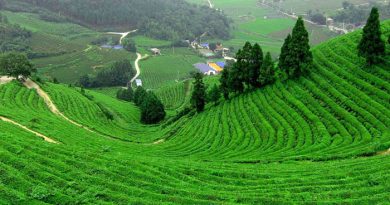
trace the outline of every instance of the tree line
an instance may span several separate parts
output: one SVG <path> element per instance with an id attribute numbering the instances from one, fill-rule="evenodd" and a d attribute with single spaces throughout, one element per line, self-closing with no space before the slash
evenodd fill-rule
<path id="1" fill-rule="evenodd" d="M 376 7 L 381 13 L 383 19 L 386 19 L 390 17 L 390 1 L 386 4 L 382 4 L 373 2 L 369 2 L 368 5 L 363 5 L 357 6 L 352 3 L 349 1 L 344 1 L 342 4 L 342 10 L 339 11 L 334 15 L 332 17 L 336 22 L 343 23 L 348 23 L 353 24 L 357 26 L 363 25 L 365 21 L 370 14 L 370 8 Z"/>
<path id="2" fill-rule="evenodd" d="M 253 45 L 248 42 L 237 52 L 236 57 L 237 61 L 223 70 L 221 74 L 219 87 L 215 85 L 207 92 L 203 80 L 203 74 L 199 73 L 194 74 L 194 89 L 191 100 L 191 105 L 199 112 L 203 111 L 207 102 L 211 102 L 218 103 L 222 94 L 226 100 L 233 94 L 239 94 L 248 89 L 254 89 L 263 87 L 273 83 L 278 80 L 283 81 L 289 79 L 296 79 L 304 75 L 308 74 L 313 66 L 313 56 L 310 50 L 309 39 L 309 35 L 305 27 L 303 19 L 300 17 L 297 21 L 291 33 L 286 38 L 282 47 L 277 66 L 275 64 L 269 52 L 264 56 L 263 51 L 260 45 L 256 43 Z M 374 65 L 379 64 L 384 62 L 386 56 L 385 41 L 382 37 L 379 15 L 379 10 L 374 7 L 371 11 L 370 15 L 364 28 L 362 38 L 358 45 L 358 55 L 365 59 L 366 66 L 370 68 Z M 388 39 L 390 44 L 390 35 Z"/>
<path id="3" fill-rule="evenodd" d="M 135 71 L 132 66 L 129 60 L 124 59 L 116 62 L 108 69 L 106 69 L 100 72 L 95 76 L 97 77 L 91 77 L 87 75 L 82 76 L 79 80 L 80 87 L 81 86 L 85 88 L 107 87 L 118 86 L 127 86 L 127 85 L 131 78 L 135 77 Z"/>
<path id="4" fill-rule="evenodd" d="M 14 51 L 30 53 L 31 49 L 29 45 L 30 37 L 31 39 L 32 34 L 29 30 L 22 28 L 18 25 L 9 23 L 7 17 L 1 14 L 0 15 L 0 52 L 7 52 Z"/>
<path id="5" fill-rule="evenodd" d="M 206 32 L 212 37 L 217 38 L 226 39 L 230 37 L 230 20 L 222 13 L 204 6 L 198 6 L 182 0 L 120 0 L 113 1 L 109 0 L 18 0 L 15 1 L 27 3 L 31 5 L 45 8 L 53 12 L 67 17 L 77 23 L 89 26 L 106 29 L 127 28 L 137 28 L 141 34 L 151 37 L 161 39 L 170 40 L 193 39 Z"/>

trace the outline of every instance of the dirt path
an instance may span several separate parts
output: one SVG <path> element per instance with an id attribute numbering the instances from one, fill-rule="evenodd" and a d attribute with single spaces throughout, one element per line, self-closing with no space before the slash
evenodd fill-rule
<path id="1" fill-rule="evenodd" d="M 60 143 L 44 135 L 34 131 L 14 121 L 4 117 L 0 116 L 0 120 L 5 122 L 10 123 L 19 127 L 29 132 L 34 134 L 39 137 L 43 139 L 47 142 L 57 144 L 58 144 Z"/>
<path id="2" fill-rule="evenodd" d="M 16 78 L 14 78 L 6 76 L 0 76 L 0 85 L 3 84 L 9 83 L 10 82 Z"/>
<path id="3" fill-rule="evenodd" d="M 390 155 L 390 147 L 387 151 L 383 151 L 378 153 L 378 155 Z"/>
<path id="4" fill-rule="evenodd" d="M 44 99 L 45 104 L 47 105 L 51 112 L 61 117 L 72 124 L 82 128 L 90 132 L 95 133 L 95 132 L 84 126 L 72 120 L 67 117 L 61 112 L 59 110 L 53 102 L 48 94 L 40 88 L 40 86 L 31 80 L 29 79 L 28 79 L 23 83 L 27 88 L 31 89 L 35 89 L 40 97 Z"/>
<path id="5" fill-rule="evenodd" d="M 139 76 L 141 72 L 140 69 L 139 65 L 139 61 L 142 59 L 142 55 L 139 53 L 137 53 L 137 59 L 136 59 L 134 64 L 135 64 L 136 71 L 136 75 L 130 80 L 130 84 L 134 82 Z"/>

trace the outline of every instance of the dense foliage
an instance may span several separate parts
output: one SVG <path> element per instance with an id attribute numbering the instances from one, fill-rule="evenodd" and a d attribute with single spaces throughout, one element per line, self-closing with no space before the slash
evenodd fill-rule
<path id="1" fill-rule="evenodd" d="M 193 84 L 194 87 L 191 98 L 191 105 L 198 111 L 196 112 L 201 112 L 204 110 L 206 103 L 206 89 L 203 80 L 203 74 L 199 73 L 194 73 L 193 76 L 195 80 Z"/>
<path id="2" fill-rule="evenodd" d="M 19 77 L 28 77 L 34 72 L 36 72 L 36 70 L 32 64 L 28 59 L 26 55 L 20 53 L 12 52 L 10 53 L 6 53 L 1 55 L 0 58 L 0 74 L 4 74 L 10 76 L 18 78 Z"/>
<path id="3" fill-rule="evenodd" d="M 348 1 L 344 1 L 342 5 L 343 9 L 339 11 L 334 15 L 332 17 L 336 22 L 343 23 L 348 23 L 353 24 L 357 26 L 363 25 L 370 13 L 370 8 L 374 7 L 378 8 L 382 14 L 382 19 L 386 19 L 390 17 L 390 1 L 386 4 L 371 2 L 369 2 L 366 6 L 365 4 L 357 6 L 352 3 Z"/>
<path id="4" fill-rule="evenodd" d="M 126 89 L 119 89 L 117 92 L 116 96 L 118 99 L 130 102 L 133 101 L 134 96 L 134 92 L 132 88 L 130 87 Z"/>
<path id="5" fill-rule="evenodd" d="M 23 28 L 22 28 L 18 25 L 14 25 L 9 23 L 6 17 L 0 14 L 0 52 L 16 51 L 21 52 L 27 52 L 31 51 L 31 49 L 29 45 L 30 38 L 32 34 L 31 33 L 31 32 Z"/>
<path id="6" fill-rule="evenodd" d="M 97 74 L 96 78 L 92 78 L 86 75 L 81 77 L 79 81 L 80 85 L 87 88 L 98 87 L 122 86 L 127 86 L 127 85 L 130 80 L 135 74 L 135 72 L 129 60 L 122 60 L 116 62 L 108 69 L 104 70 Z"/>
<path id="7" fill-rule="evenodd" d="M 379 17 L 379 13 L 377 8 L 373 8 L 371 12 L 370 16 L 367 21 L 367 23 L 363 30 L 363 36 L 358 46 L 359 52 L 359 56 L 361 56 L 365 58 L 368 65 L 370 65 L 378 63 L 382 61 L 385 54 L 385 43 L 383 39 L 382 41 L 382 34 L 381 30 Z"/>
<path id="8" fill-rule="evenodd" d="M 130 38 L 124 38 L 122 42 L 122 44 L 125 50 L 126 49 L 128 51 L 133 52 L 137 52 L 137 50 L 136 45 L 134 40 Z"/>
<path id="9" fill-rule="evenodd" d="M 153 92 L 147 92 L 147 95 L 144 96 L 140 107 L 141 111 L 141 122 L 145 124 L 154 124 L 158 123 L 164 119 L 166 115 L 165 108 L 163 104 L 162 103 Z"/>
<path id="10" fill-rule="evenodd" d="M 137 28 L 141 33 L 154 38 L 174 40 L 175 39 L 188 39 L 197 37 L 206 32 L 212 37 L 223 38 L 229 38 L 230 34 L 229 20 L 222 14 L 214 10 L 207 7 L 201 7 L 190 4 L 182 0 L 121 0 L 114 2 L 110 0 L 42 0 L 38 1 L 34 0 L 18 0 L 34 5 L 42 7 L 69 17 L 80 23 L 88 25 L 113 29 L 113 27 L 130 28 Z"/>

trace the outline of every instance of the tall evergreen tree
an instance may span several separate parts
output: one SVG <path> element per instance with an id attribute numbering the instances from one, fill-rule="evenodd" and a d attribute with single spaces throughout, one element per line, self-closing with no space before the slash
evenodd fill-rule
<path id="1" fill-rule="evenodd" d="M 220 89 L 225 99 L 228 100 L 229 98 L 230 87 L 229 78 L 229 68 L 225 68 L 221 73 L 220 82 Z"/>
<path id="2" fill-rule="evenodd" d="M 191 103 L 194 108 L 196 108 L 196 109 L 198 113 L 203 111 L 206 103 L 206 91 L 205 86 L 203 82 L 203 74 L 199 73 L 195 73 L 194 76 L 195 81 L 194 82 L 194 88 L 191 99 Z"/>
<path id="3" fill-rule="evenodd" d="M 248 58 L 249 54 L 246 50 L 247 50 L 251 47 L 250 43 L 246 43 L 243 50 L 239 49 L 236 55 L 237 61 L 230 67 L 228 85 L 229 83 L 230 91 L 240 93 L 244 91 L 244 83 L 246 82 L 247 78 L 247 69 L 249 65 L 247 58 Z"/>
<path id="4" fill-rule="evenodd" d="M 248 71 L 248 84 L 252 86 L 253 87 L 257 87 L 259 86 L 258 77 L 259 79 L 260 69 L 263 63 L 264 58 L 262 49 L 259 44 L 256 43 L 252 48 L 250 54 L 249 64 Z"/>
<path id="5" fill-rule="evenodd" d="M 379 13 L 378 9 L 374 7 L 371 12 L 366 25 L 363 30 L 363 36 L 358 46 L 359 54 L 359 56 L 363 57 L 366 59 L 366 63 L 369 65 L 377 64 L 377 63 L 381 62 L 382 58 L 385 54 L 385 43 L 381 38 L 381 30 L 380 26 Z"/>
<path id="6" fill-rule="evenodd" d="M 275 80 L 275 70 L 274 63 L 271 56 L 270 52 L 267 52 L 266 56 L 263 62 L 262 66 L 260 70 L 259 80 L 258 80 L 261 86 L 262 86 L 273 83 Z"/>
<path id="7" fill-rule="evenodd" d="M 248 85 L 249 85 L 250 80 L 251 78 L 250 74 L 251 66 L 252 48 L 253 48 L 250 42 L 246 42 L 243 48 L 240 50 L 239 51 L 236 56 L 237 61 L 235 64 L 235 68 L 237 72 L 234 72 L 234 76 L 232 77 L 236 78 L 237 82 L 239 80 Z"/>
<path id="8" fill-rule="evenodd" d="M 242 93 L 244 90 L 244 83 L 243 76 L 242 76 L 244 72 L 241 68 L 240 64 L 234 63 L 230 68 L 229 74 L 229 78 L 228 83 L 229 83 L 230 91 L 237 93 Z"/>
<path id="9" fill-rule="evenodd" d="M 307 72 L 312 65 L 313 60 L 313 56 L 310 50 L 309 39 L 309 35 L 305 27 L 302 17 L 299 17 L 294 28 L 293 28 L 290 48 L 290 52 L 292 60 L 290 67 L 288 70 L 289 77 L 296 78 Z"/>
<path id="10" fill-rule="evenodd" d="M 281 49 L 281 52 L 279 58 L 279 65 L 278 65 L 281 71 L 284 72 L 288 73 L 289 69 L 291 65 L 292 60 L 291 53 L 291 44 L 292 38 L 291 34 L 288 34 L 287 38 L 285 40 L 283 45 Z"/>

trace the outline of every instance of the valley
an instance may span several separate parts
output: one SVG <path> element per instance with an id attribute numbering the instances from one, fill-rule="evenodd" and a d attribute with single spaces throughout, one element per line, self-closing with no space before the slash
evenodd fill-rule
<path id="1" fill-rule="evenodd" d="M 118 11 L 116 19 L 112 15 L 105 19 L 80 15 L 79 10 L 89 5 L 90 1 L 78 2 L 66 14 L 58 15 L 62 10 L 49 3 L 24 0 L 8 1 L 4 10 L 0 1 L 0 13 L 9 21 L 2 26 L 17 25 L 31 32 L 31 36 L 24 42 L 27 46 L 25 58 L 37 69 L 36 73 L 8 77 L 16 68 L 25 66 L 20 60 L 9 66 L 4 58 L 10 52 L 2 52 L 0 63 L 0 204 L 225 204 L 386 204 L 390 199 L 390 76 L 390 20 L 381 20 L 379 27 L 380 41 L 384 43 L 384 52 L 380 58 L 362 55 L 360 44 L 367 35 L 367 29 L 359 29 L 340 36 L 324 28 L 308 24 L 282 15 L 254 0 L 178 0 L 168 0 L 155 15 L 159 17 L 161 12 L 190 5 L 182 14 L 193 13 L 195 21 L 191 25 L 208 31 L 191 28 L 184 32 L 179 21 L 172 22 L 172 33 L 156 32 L 157 25 L 166 25 L 168 20 L 155 20 L 150 13 L 137 20 L 150 24 L 148 28 L 122 24 L 135 14 L 121 15 L 133 9 L 145 6 L 145 12 L 155 9 L 156 0 L 140 2 L 129 0 L 116 10 L 108 6 L 107 0 L 102 0 L 108 16 Z M 287 0 L 280 6 L 302 12 L 319 7 L 328 13 L 341 7 L 342 1 L 333 0 L 326 3 L 309 0 L 304 4 L 293 0 Z M 298 46 L 307 42 L 311 65 L 304 69 L 289 70 L 282 66 L 299 67 L 291 59 L 298 56 L 303 63 L 307 56 L 293 55 L 298 49 L 296 36 L 301 37 Z M 253 86 L 248 81 L 249 66 L 253 68 L 256 44 L 260 45 L 262 65 Z M 230 38 L 224 38 L 217 32 L 216 15 L 225 15 L 229 22 Z M 144 119 L 154 118 L 152 111 L 159 112 L 158 106 L 163 107 L 164 117 L 156 123 L 147 123 Z M 196 64 L 207 66 L 216 75 L 196 75 Z M 200 11 L 214 20 L 204 27 L 204 22 L 197 24 Z M 196 94 L 204 92 L 204 104 L 202 112 L 198 110 Z M 64 22 L 54 22 L 41 19 L 43 14 L 61 19 L 65 18 Z M 260 77 L 272 74 L 272 80 L 263 84 Z M 64 6 L 74 1 L 54 0 Z M 15 11 L 29 4 L 32 10 Z M 213 53 L 215 57 L 202 56 L 202 51 Z M 216 63 L 224 63 L 219 72 L 211 66 L 220 66 Z M 264 65 L 268 56 L 270 71 Z M 355 0 L 355 4 L 364 4 L 365 0 Z M 187 40 L 187 33 L 196 34 Z M 179 35 L 184 38 L 165 38 Z M 285 37 L 290 33 L 291 42 Z M 107 81 L 97 82 L 105 77 Z"/>

